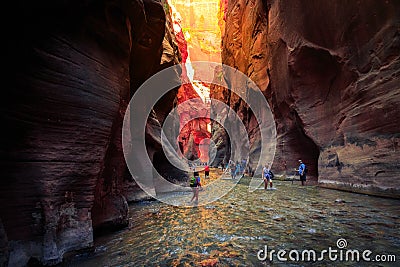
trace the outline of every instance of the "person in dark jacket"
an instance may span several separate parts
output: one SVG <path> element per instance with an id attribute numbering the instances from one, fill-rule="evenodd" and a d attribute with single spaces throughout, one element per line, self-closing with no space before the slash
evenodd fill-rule
<path id="1" fill-rule="evenodd" d="M 299 164 L 300 164 L 298 168 L 298 172 L 300 176 L 300 180 L 303 187 L 304 186 L 306 182 L 306 167 L 304 163 L 303 164 L 302 160 L 299 160 Z"/>

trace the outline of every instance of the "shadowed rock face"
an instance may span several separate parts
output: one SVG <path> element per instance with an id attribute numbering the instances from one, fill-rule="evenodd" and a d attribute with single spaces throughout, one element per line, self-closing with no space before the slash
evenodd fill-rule
<path id="1" fill-rule="evenodd" d="M 244 0 L 229 1 L 222 55 L 223 63 L 237 68 L 245 73 L 257 83 L 266 96 L 274 113 L 278 134 L 278 144 L 275 161 L 273 167 L 277 172 L 286 172 L 290 174 L 300 158 L 309 166 L 311 180 L 318 180 L 320 185 L 347 190 L 381 195 L 399 197 L 400 184 L 399 179 L 399 153 L 398 146 L 400 129 L 397 116 L 400 110 L 400 91 L 398 86 L 400 78 L 400 28 L 399 1 L 364 1 L 361 6 L 355 2 L 342 3 L 338 2 L 302 1 L 268 1 L 264 7 L 261 1 L 252 1 L 248 5 Z M 230 106 L 238 105 L 240 101 L 231 101 Z M 256 143 L 258 138 L 253 138 L 251 142 Z"/>
<path id="2" fill-rule="evenodd" d="M 8 241 L 6 233 L 3 225 L 0 219 L 0 266 L 7 266 L 9 258 L 9 252 Z"/>
<path id="3" fill-rule="evenodd" d="M 66 252 L 91 246 L 93 241 L 93 229 L 105 225 L 116 227 L 127 225 L 127 199 L 135 199 L 130 190 L 136 187 L 127 173 L 121 147 L 121 135 L 122 119 L 132 93 L 141 83 L 158 70 L 178 62 L 179 54 L 161 3 L 153 1 L 71 1 L 7 4 L 4 9 L 18 16 L 18 20 L 7 26 L 4 35 L 7 49 L 3 61 L 7 67 L 4 82 L 7 86 L 1 99 L 2 142 L 0 148 L 2 176 L 0 183 L 0 219 L 0 236 L 1 262 L 9 256 L 9 266 L 23 266 L 32 257 L 46 264 L 59 263 Z M 171 108 L 177 91 L 165 98 L 164 105 L 156 107 L 151 118 L 159 124 L 159 115 Z M 149 150 L 157 151 L 158 141 L 150 138 L 148 144 Z"/>
<path id="4" fill-rule="evenodd" d="M 225 17 L 225 28 L 222 40 L 222 63 L 237 69 L 245 74 L 249 77 L 257 84 L 265 95 L 269 81 L 267 74 L 267 27 L 266 8 L 261 1 L 254 1 L 247 3 L 247 1 L 228 1 Z M 224 88 L 213 86 L 211 89 L 211 97 L 226 103 L 231 109 L 235 110 L 238 115 L 246 125 L 246 129 L 248 133 L 250 142 L 250 165 L 253 169 L 256 166 L 260 152 L 260 134 L 258 125 L 252 113 L 250 113 L 247 105 L 239 96 Z M 212 138 L 218 149 L 216 159 L 212 164 L 219 165 L 221 161 L 226 165 L 231 155 L 231 149 L 238 150 L 243 145 L 241 140 L 229 140 L 220 124 L 214 122 L 212 125 L 213 138 Z M 213 114 L 218 117 L 224 125 L 232 114 L 227 110 Z M 227 77 L 229 82 L 227 85 L 232 88 L 242 88 L 243 85 L 238 84 L 234 77 Z M 239 130 L 234 128 L 225 130 L 235 133 Z M 227 123 L 227 127 L 236 127 L 238 125 Z M 216 69 L 215 79 L 221 78 Z"/>

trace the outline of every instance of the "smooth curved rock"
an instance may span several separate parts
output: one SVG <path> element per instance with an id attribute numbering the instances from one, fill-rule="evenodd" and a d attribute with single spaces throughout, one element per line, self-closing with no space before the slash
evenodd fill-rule
<path id="1" fill-rule="evenodd" d="M 269 62 L 271 82 L 271 99 L 278 125 L 287 125 L 294 121 L 299 125 L 305 136 L 315 145 L 307 159 L 304 152 L 297 155 L 311 165 L 310 171 L 317 169 L 318 181 L 322 186 L 372 194 L 400 197 L 398 151 L 395 146 L 399 139 L 399 128 L 395 114 L 399 114 L 400 94 L 398 86 L 400 79 L 400 27 L 399 3 L 395 1 L 378 2 L 366 1 L 360 6 L 354 1 L 345 6 L 335 2 L 325 3 L 316 2 L 306 6 L 300 1 L 277 1 L 270 4 L 268 16 L 269 24 L 268 40 L 272 58 Z M 304 144 L 291 142 L 301 148 Z M 290 119 L 294 112 L 296 120 Z"/>
<path id="2" fill-rule="evenodd" d="M 278 172 L 284 172 L 291 175 L 300 157 L 309 167 L 311 180 L 318 181 L 321 186 L 371 194 L 395 197 L 400 197 L 398 150 L 400 128 L 397 123 L 400 103 L 399 79 L 400 67 L 400 26 L 399 1 L 366 1 L 361 4 L 352 1 L 344 5 L 339 2 L 312 2 L 305 4 L 301 1 L 268 1 L 264 4 L 256 0 L 247 5 L 241 0 L 229 1 L 222 56 L 223 62 L 244 72 L 257 83 L 264 92 L 274 113 L 278 134 L 278 146 L 273 168 Z M 240 111 L 240 100 L 230 97 L 230 105 Z M 257 138 L 251 138 L 251 143 L 257 143 Z"/>
<path id="3" fill-rule="evenodd" d="M 1 120 L 3 124 L 2 141 L 0 148 L 2 176 L 0 183 L 0 214 L 8 240 L 10 251 L 9 266 L 25 266 L 28 261 L 50 265 L 59 263 L 66 252 L 93 246 L 93 228 L 111 222 L 115 225 L 126 225 L 127 209 L 118 204 L 132 188 L 137 188 L 126 170 L 121 147 L 121 133 L 122 119 L 131 94 L 146 79 L 161 68 L 176 63 L 179 55 L 171 35 L 166 35 L 166 19 L 162 3 L 155 1 L 136 1 L 55 1 L 6 3 L 3 7 L 10 13 L 18 15 L 18 20 L 7 26 L 5 31 L 7 52 L 4 57 L 6 68 L 4 84 L 8 86 L 1 99 Z M 175 91 L 162 108 L 155 111 L 172 108 Z M 154 140 L 149 140 L 148 148 L 156 147 Z M 155 113 L 156 121 L 162 118 Z"/>

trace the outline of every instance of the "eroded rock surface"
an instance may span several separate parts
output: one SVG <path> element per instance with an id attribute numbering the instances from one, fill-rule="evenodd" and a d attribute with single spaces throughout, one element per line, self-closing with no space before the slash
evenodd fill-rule
<path id="1" fill-rule="evenodd" d="M 257 84 L 261 91 L 265 94 L 269 83 L 269 78 L 267 74 L 268 61 L 267 54 L 267 37 L 268 29 L 266 13 L 266 8 L 262 1 L 228 1 L 225 17 L 225 26 L 224 35 L 222 41 L 222 63 L 235 68 L 245 74 Z M 260 132 L 254 116 L 250 111 L 246 103 L 247 99 L 242 99 L 236 94 L 223 87 L 218 87 L 214 86 L 211 90 L 211 97 L 226 103 L 233 110 L 217 111 L 211 111 L 219 113 L 214 115 L 219 117 L 223 124 L 227 125 L 227 129 L 222 129 L 220 123 L 213 123 L 213 140 L 217 144 L 218 152 L 214 165 L 226 164 L 231 156 L 232 152 L 240 150 L 243 145 L 243 140 L 230 139 L 223 133 L 226 131 L 233 133 L 238 133 L 237 124 L 229 123 L 229 121 L 233 116 L 232 112 L 235 111 L 244 123 L 249 137 L 250 145 L 249 149 L 250 153 L 249 163 L 253 170 L 256 167 L 260 153 Z M 245 84 L 240 84 L 235 77 L 225 77 L 229 82 L 225 85 L 231 88 L 240 88 L 240 90 L 248 91 L 247 97 L 251 97 L 251 89 L 247 88 Z M 214 79 L 221 79 L 222 74 L 221 70 L 216 70 Z"/>
<path id="2" fill-rule="evenodd" d="M 0 216 L 6 235 L 0 234 L 2 254 L 9 247 L 9 266 L 24 266 L 29 260 L 49 265 L 59 263 L 66 252 L 93 246 L 93 228 L 104 226 L 120 227 L 128 224 L 126 202 L 132 196 L 132 189 L 138 189 L 127 172 L 122 152 L 121 137 L 122 120 L 131 95 L 148 77 L 160 69 L 179 62 L 179 52 L 169 29 L 162 3 L 149 0 L 139 1 L 73 1 L 30 3 L 9 3 L 3 8 L 18 15 L 18 20 L 5 30 L 7 52 L 3 60 L 7 67 L 4 84 L 8 85 L 1 99 L 2 133 L 2 143 L 0 148 L 2 175 L 0 191 Z M 154 120 L 160 124 L 162 117 L 157 116 L 173 106 L 175 90 L 161 108 L 154 107 Z M 150 138 L 148 144 L 149 150 L 156 150 L 158 141 Z"/>
<path id="3" fill-rule="evenodd" d="M 226 18 L 227 20 L 222 52 L 223 62 L 242 71 L 255 81 L 266 96 L 274 113 L 278 134 L 278 143 L 276 156 L 273 169 L 290 174 L 297 165 L 297 161 L 300 157 L 310 168 L 310 178 L 319 182 L 323 186 L 373 194 L 399 197 L 400 184 L 399 179 L 398 146 L 400 128 L 396 120 L 399 113 L 400 91 L 398 86 L 400 78 L 400 26 L 399 1 L 378 2 L 368 1 L 362 3 L 352 2 L 345 5 L 338 2 L 310 2 L 306 4 L 302 1 L 252 1 L 239 1 L 229 1 Z M 240 100 L 230 99 L 230 105 L 240 112 Z M 252 143 L 257 143 L 257 138 L 253 138 Z"/>
<path id="4" fill-rule="evenodd" d="M 376 2 L 368 0 L 360 6 L 355 1 L 345 6 L 332 2 L 328 4 L 316 3 L 307 6 L 300 2 L 276 1 L 269 8 L 269 23 L 270 27 L 268 38 L 271 54 L 270 68 L 271 84 L 271 101 L 274 110 L 280 111 L 281 116 L 276 116 L 278 125 L 285 126 L 290 113 L 305 134 L 315 145 L 310 157 L 306 158 L 304 152 L 298 154 L 311 163 L 315 172 L 318 165 L 318 181 L 321 185 L 354 191 L 399 197 L 400 184 L 398 179 L 399 173 L 399 152 L 396 148 L 399 138 L 399 128 L 395 114 L 399 114 L 400 92 L 398 85 L 400 78 L 400 15 L 397 11 L 400 7 L 397 1 Z M 296 140 L 299 148 L 304 145 Z"/>

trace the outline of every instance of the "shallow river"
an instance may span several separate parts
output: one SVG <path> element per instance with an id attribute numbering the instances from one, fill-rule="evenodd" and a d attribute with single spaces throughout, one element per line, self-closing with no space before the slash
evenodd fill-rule
<path id="1" fill-rule="evenodd" d="M 130 228 L 95 239 L 95 251 L 74 256 L 64 262 L 62 266 L 249 266 L 400 266 L 400 200 L 389 199 L 320 188 L 315 186 L 301 186 L 296 182 L 275 182 L 276 190 L 267 191 L 259 190 L 250 193 L 248 189 L 248 179 L 242 179 L 236 187 L 221 199 L 206 205 L 193 208 L 174 207 L 157 201 L 130 204 Z M 274 251 L 271 260 L 271 250 L 281 250 L 280 258 Z M 377 262 L 377 260 L 393 260 L 392 254 L 397 262 Z"/>

